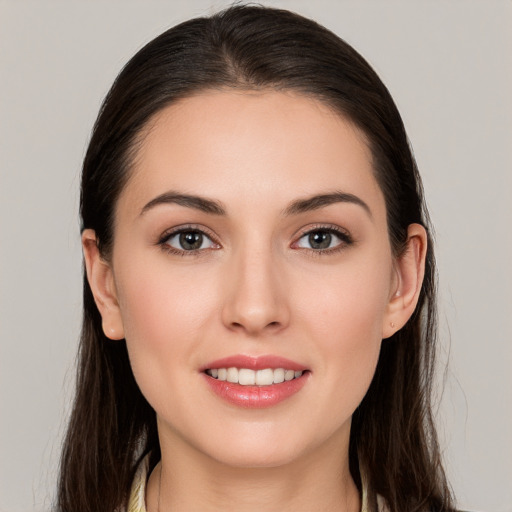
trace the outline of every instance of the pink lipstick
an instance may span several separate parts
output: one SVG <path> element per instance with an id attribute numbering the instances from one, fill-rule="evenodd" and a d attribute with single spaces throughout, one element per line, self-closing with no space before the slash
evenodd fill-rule
<path id="1" fill-rule="evenodd" d="M 282 357 L 269 355 L 255 357 L 242 355 L 236 355 L 211 362 L 201 368 L 206 382 L 212 391 L 225 400 L 232 404 L 246 408 L 261 408 L 270 407 L 283 401 L 300 391 L 307 381 L 310 373 L 307 368 L 303 365 Z"/>

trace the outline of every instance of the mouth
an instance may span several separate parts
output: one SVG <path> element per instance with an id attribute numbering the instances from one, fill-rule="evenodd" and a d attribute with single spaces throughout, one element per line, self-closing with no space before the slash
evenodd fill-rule
<path id="1" fill-rule="evenodd" d="M 230 367 L 228 368 L 214 368 L 205 370 L 206 374 L 215 379 L 243 386 L 269 386 L 275 384 L 280 384 L 284 382 L 288 382 L 301 377 L 304 371 L 281 368 L 267 368 L 259 370 L 255 370 L 248 368 L 242 368 Z"/>
<path id="2" fill-rule="evenodd" d="M 210 363 L 202 369 L 205 380 L 210 389 L 218 396 L 232 405 L 245 408 L 263 408 L 273 406 L 290 398 L 301 390 L 309 380 L 311 372 L 305 366 L 277 356 L 265 356 L 253 357 L 240 355 L 226 358 Z"/>

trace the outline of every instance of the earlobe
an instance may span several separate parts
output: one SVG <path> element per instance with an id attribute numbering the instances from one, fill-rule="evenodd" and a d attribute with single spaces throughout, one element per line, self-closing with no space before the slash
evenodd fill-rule
<path id="1" fill-rule="evenodd" d="M 418 224 L 411 224 L 408 228 L 407 244 L 405 250 L 401 256 L 397 258 L 395 265 L 396 275 L 393 285 L 392 295 L 389 300 L 382 328 L 382 338 L 388 338 L 405 325 L 415 310 L 419 297 L 424 277 L 427 246 L 427 236 L 425 228 Z"/>
<path id="2" fill-rule="evenodd" d="M 104 333 L 107 337 L 113 340 L 124 339 L 124 331 L 112 269 L 110 264 L 101 257 L 97 244 L 96 236 L 94 230 L 87 229 L 82 232 L 82 245 L 85 263 L 88 282 L 93 294 L 94 299 L 102 318 L 102 325 Z"/>

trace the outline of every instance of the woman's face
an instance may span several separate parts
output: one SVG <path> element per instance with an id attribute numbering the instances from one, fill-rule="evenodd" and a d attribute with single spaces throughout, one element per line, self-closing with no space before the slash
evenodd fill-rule
<path id="1" fill-rule="evenodd" d="M 117 204 L 111 267 L 116 299 L 133 371 L 142 392 L 157 413 L 162 446 L 177 453 L 194 452 L 234 466 L 276 466 L 324 452 L 346 453 L 352 414 L 364 396 L 374 375 L 382 338 L 390 335 L 390 304 L 399 284 L 388 238 L 384 197 L 373 175 L 370 152 L 360 131 L 318 101 L 291 93 L 211 91 L 181 101 L 160 112 L 147 127 L 130 179 Z"/>

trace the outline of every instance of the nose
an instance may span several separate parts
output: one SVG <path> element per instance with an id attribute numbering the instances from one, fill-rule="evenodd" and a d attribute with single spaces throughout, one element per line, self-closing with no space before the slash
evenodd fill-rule
<path id="1" fill-rule="evenodd" d="M 225 281 L 222 320 L 225 326 L 232 331 L 239 331 L 251 336 L 257 336 L 269 333 L 275 333 L 287 327 L 290 317 L 289 302 L 286 292 L 283 272 L 269 250 L 267 254 L 262 251 L 255 252 L 240 250 L 229 263 L 228 277 Z"/>

